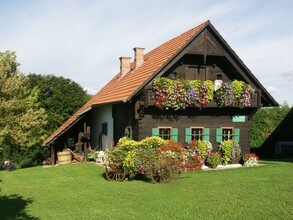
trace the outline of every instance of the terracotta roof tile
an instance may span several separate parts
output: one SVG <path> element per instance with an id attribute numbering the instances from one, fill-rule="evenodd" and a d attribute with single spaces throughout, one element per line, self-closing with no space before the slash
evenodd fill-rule
<path id="1" fill-rule="evenodd" d="M 175 54 L 181 48 L 209 23 L 209 20 L 174 38 L 166 42 L 144 55 L 144 63 L 136 70 L 129 71 L 126 75 L 119 79 L 119 73 L 94 96 L 62 125 L 50 136 L 47 139 L 43 144 L 48 144 L 59 136 L 76 122 L 79 120 L 79 115 L 91 107 L 95 105 L 103 104 L 107 103 L 120 102 L 124 100 L 130 99 L 132 95 L 137 91 L 142 84 L 146 81 Z M 134 69 L 136 63 L 132 62 L 131 64 L 131 68 Z"/>

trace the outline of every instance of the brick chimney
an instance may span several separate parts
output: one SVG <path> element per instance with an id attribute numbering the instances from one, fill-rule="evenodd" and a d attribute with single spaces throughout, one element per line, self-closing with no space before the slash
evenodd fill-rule
<path id="1" fill-rule="evenodd" d="M 131 57 L 122 57 L 118 58 L 120 59 L 120 78 L 121 78 L 127 73 L 130 71 L 130 61 Z"/>
<path id="2" fill-rule="evenodd" d="M 144 50 L 145 48 L 136 47 L 132 50 L 134 50 L 134 57 L 135 65 L 135 69 L 137 69 L 143 64 L 144 60 Z"/>

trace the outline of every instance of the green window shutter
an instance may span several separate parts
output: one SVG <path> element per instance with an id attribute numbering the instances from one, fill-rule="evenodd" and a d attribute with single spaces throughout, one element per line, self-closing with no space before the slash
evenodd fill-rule
<path id="1" fill-rule="evenodd" d="M 219 143 L 222 141 L 222 129 L 220 128 L 216 128 L 216 142 Z"/>
<path id="2" fill-rule="evenodd" d="M 159 136 L 159 129 L 157 128 L 152 128 L 152 136 Z"/>
<path id="3" fill-rule="evenodd" d="M 204 140 L 206 141 L 210 141 L 210 128 L 204 128 Z"/>
<path id="4" fill-rule="evenodd" d="M 234 131 L 234 140 L 238 142 L 240 141 L 240 129 L 239 128 L 235 128 Z"/>
<path id="5" fill-rule="evenodd" d="M 174 142 L 178 142 L 178 128 L 172 128 L 172 135 L 171 140 L 176 141 Z"/>
<path id="6" fill-rule="evenodd" d="M 191 142 L 191 128 L 185 128 L 185 142 L 188 142 L 186 143 Z"/>

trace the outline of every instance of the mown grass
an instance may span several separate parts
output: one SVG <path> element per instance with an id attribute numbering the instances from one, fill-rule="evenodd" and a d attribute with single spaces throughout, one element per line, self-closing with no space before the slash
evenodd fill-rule
<path id="1" fill-rule="evenodd" d="M 104 169 L 92 163 L 85 164 L 69 165 L 47 168 L 37 167 L 12 171 L 0 171 L 0 177 L 3 181 L 0 194 L 0 219 L 293 219 L 293 160 L 287 162 L 277 161 L 269 161 L 267 166 L 226 170 L 189 172 L 182 174 L 180 179 L 172 181 L 168 184 L 153 184 L 147 181 L 140 180 L 120 182 L 109 182 L 103 178 Z"/>

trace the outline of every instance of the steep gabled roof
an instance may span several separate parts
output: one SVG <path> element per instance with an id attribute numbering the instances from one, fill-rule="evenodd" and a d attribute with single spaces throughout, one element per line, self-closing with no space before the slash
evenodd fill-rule
<path id="1" fill-rule="evenodd" d="M 137 69 L 135 69 L 135 62 L 131 62 L 131 70 L 122 77 L 120 77 L 120 72 L 94 96 L 83 106 L 62 125 L 43 143 L 48 144 L 56 139 L 82 118 L 82 116 L 94 106 L 110 103 L 117 103 L 129 100 L 143 88 L 147 84 L 153 79 L 161 74 L 184 55 L 188 48 L 192 46 L 192 43 L 204 30 L 209 29 L 214 35 L 221 46 L 225 56 L 248 82 L 252 84 L 262 91 L 262 97 L 266 105 L 277 105 L 277 103 L 261 84 L 227 43 L 208 20 L 203 23 L 166 42 L 144 55 L 144 63 Z"/>
<path id="2" fill-rule="evenodd" d="M 203 30 L 211 22 L 207 21 L 174 38 L 166 42 L 144 55 L 144 63 L 136 70 L 131 71 L 127 73 L 123 78 L 119 78 L 119 73 L 94 96 L 83 106 L 62 125 L 50 136 L 45 140 L 44 144 L 48 144 L 53 141 L 70 127 L 78 121 L 79 121 L 81 114 L 96 105 L 110 103 L 121 102 L 125 100 L 129 100 L 136 91 L 155 73 L 170 59 L 192 38 Z M 130 66 L 134 66 L 133 62 Z"/>

